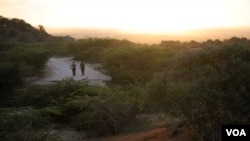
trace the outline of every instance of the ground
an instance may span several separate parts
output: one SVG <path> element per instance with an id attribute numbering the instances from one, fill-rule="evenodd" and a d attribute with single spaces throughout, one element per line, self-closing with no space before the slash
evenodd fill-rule
<path id="1" fill-rule="evenodd" d="M 145 120 L 145 119 L 149 120 L 151 124 L 150 128 L 144 131 L 139 131 L 123 134 L 112 136 L 96 138 L 87 139 L 85 133 L 83 132 L 78 132 L 71 129 L 51 130 L 50 133 L 59 135 L 61 138 L 67 141 L 187 141 L 191 140 L 192 131 L 188 128 L 178 128 L 177 125 L 179 121 L 178 119 L 175 119 L 165 115 L 161 113 L 154 113 L 150 114 L 141 114 L 136 117 L 139 119 Z"/>
<path id="2" fill-rule="evenodd" d="M 84 140 L 87 141 L 189 141 L 192 133 L 190 129 L 188 128 L 178 128 L 177 125 L 179 121 L 178 119 L 172 118 L 163 114 L 164 113 L 154 113 L 150 114 L 141 114 L 136 117 L 139 119 L 147 119 L 151 124 L 151 129 L 146 131 L 135 132 L 127 134 L 112 136 L 111 137 L 99 138 Z"/>
<path id="3" fill-rule="evenodd" d="M 120 135 L 109 137 L 92 139 L 84 140 L 87 141 L 188 141 L 190 140 L 191 130 L 187 128 L 182 128 L 175 134 L 173 136 L 171 128 L 157 128 L 148 131 L 144 131 L 125 135 Z"/>

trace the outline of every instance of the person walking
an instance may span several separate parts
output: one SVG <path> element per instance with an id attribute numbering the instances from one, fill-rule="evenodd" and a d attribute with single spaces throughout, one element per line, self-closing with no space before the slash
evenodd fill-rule
<path id="1" fill-rule="evenodd" d="M 81 61 L 80 66 L 81 71 L 82 75 L 84 75 L 85 69 L 85 65 L 83 61 Z"/>
<path id="2" fill-rule="evenodd" d="M 70 67 L 70 68 L 72 71 L 74 77 L 76 73 L 76 65 L 74 61 L 73 62 Z"/>

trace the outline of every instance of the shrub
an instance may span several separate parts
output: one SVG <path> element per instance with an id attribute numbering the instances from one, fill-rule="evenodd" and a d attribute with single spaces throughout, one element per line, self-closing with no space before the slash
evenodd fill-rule
<path id="1" fill-rule="evenodd" d="M 38 141 L 50 141 L 54 140 L 58 141 L 60 140 L 58 137 L 49 135 L 46 131 L 48 127 L 50 122 L 48 118 L 41 115 L 40 111 L 31 108 L 25 107 L 21 108 L 4 108 L 0 109 L 0 126 L 1 124 L 0 131 L 0 140 L 16 141 L 17 140 Z"/>
<path id="2" fill-rule="evenodd" d="M 88 89 L 88 93 L 81 91 L 78 96 L 74 97 L 66 104 L 66 108 L 70 115 L 73 122 L 73 125 L 79 129 L 83 129 L 88 130 L 93 132 L 98 136 L 112 133 L 113 134 L 121 132 L 125 125 L 126 125 L 134 119 L 138 111 L 140 102 L 135 98 L 141 97 L 140 93 L 137 93 L 137 95 L 132 95 L 132 91 L 125 91 L 120 88 L 114 88 L 114 89 L 99 87 L 93 87 L 92 90 Z M 93 90 L 95 93 L 97 94 L 93 94 Z"/>
<path id="3" fill-rule="evenodd" d="M 111 80 L 113 84 L 120 84 L 141 83 L 145 83 L 149 81 L 154 73 L 161 70 L 174 55 L 174 51 L 165 50 L 162 48 L 156 47 L 140 46 L 138 47 L 132 47 L 110 48 L 106 49 L 101 53 L 103 54 L 104 66 L 109 74 L 112 78 L 112 80 Z"/>
<path id="4" fill-rule="evenodd" d="M 18 90 L 19 96 L 17 97 L 17 101 L 23 106 L 32 106 L 37 108 L 41 108 L 46 107 L 58 105 L 63 105 L 66 100 L 67 102 L 67 97 L 68 97 L 73 93 L 79 89 L 85 87 L 86 83 L 87 82 L 77 82 L 72 79 L 66 79 L 61 81 L 60 81 L 53 83 L 55 84 L 47 85 L 31 85 L 24 88 Z"/>
<path id="5" fill-rule="evenodd" d="M 8 58 L 9 61 L 14 62 L 19 65 L 19 69 L 23 77 L 31 76 L 35 74 L 44 67 L 49 57 L 49 53 L 43 48 L 28 47 L 24 46 L 25 47 L 20 46 L 22 47 L 17 47 L 13 48 L 9 51 Z"/>
<path id="6" fill-rule="evenodd" d="M 122 131 L 125 126 L 135 118 L 135 116 L 141 108 L 142 103 L 143 99 L 142 96 L 144 92 L 142 88 L 136 85 L 127 86 L 126 88 L 117 86 L 109 87 L 93 86 L 89 85 L 85 82 L 78 82 L 71 79 L 68 79 L 49 85 L 42 86 L 38 85 L 30 86 L 19 90 L 19 96 L 18 100 L 22 106 L 32 106 L 39 109 L 40 113 L 44 117 L 48 117 L 52 121 L 57 122 L 55 123 L 69 124 L 73 127 L 82 130 L 87 130 L 91 132 L 96 135 L 104 135 L 112 133 L 114 134 Z"/>
<path id="7" fill-rule="evenodd" d="M 249 93 L 250 89 L 250 48 L 246 46 L 231 44 L 227 44 L 222 47 L 201 49 L 203 50 L 185 54 L 180 57 L 174 62 L 163 72 L 158 74 L 148 86 L 149 97 L 149 101 L 165 109 L 167 113 L 177 116 L 185 121 L 187 125 L 191 126 L 200 140 L 220 140 L 220 124 L 231 124 L 235 123 L 242 124 L 250 123 L 249 103 L 250 97 Z"/>

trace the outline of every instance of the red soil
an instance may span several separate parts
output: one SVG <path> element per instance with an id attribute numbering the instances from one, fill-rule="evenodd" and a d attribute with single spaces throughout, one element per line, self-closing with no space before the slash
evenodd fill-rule
<path id="1" fill-rule="evenodd" d="M 158 128 L 147 131 L 144 131 L 136 133 L 132 133 L 127 135 L 120 135 L 109 137 L 103 138 L 99 138 L 87 140 L 88 141 L 187 141 L 191 140 L 191 130 L 187 128 L 180 129 L 176 134 L 172 135 L 172 130 L 169 128 Z"/>

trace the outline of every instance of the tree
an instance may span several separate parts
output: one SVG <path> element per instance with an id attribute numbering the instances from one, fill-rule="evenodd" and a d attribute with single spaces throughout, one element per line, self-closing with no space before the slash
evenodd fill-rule
<path id="1" fill-rule="evenodd" d="M 44 31 L 45 33 L 45 29 L 43 25 L 38 25 L 38 27 L 40 31 Z"/>

